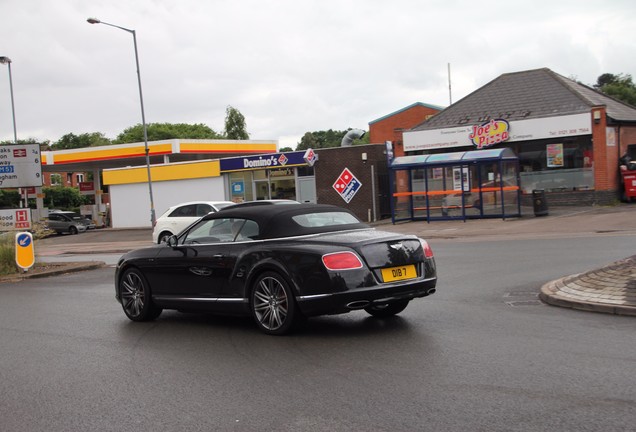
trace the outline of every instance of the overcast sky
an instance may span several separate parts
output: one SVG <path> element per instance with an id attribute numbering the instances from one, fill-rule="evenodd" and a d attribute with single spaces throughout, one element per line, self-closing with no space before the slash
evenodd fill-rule
<path id="1" fill-rule="evenodd" d="M 636 74 L 636 4 L 635 0 L 557 1 L 363 0 L 0 0 L 0 55 L 11 59 L 18 138 L 57 141 L 63 134 L 101 132 L 112 139 L 128 127 L 141 123 L 141 116 L 132 35 L 116 28 L 85 22 L 88 17 L 136 30 L 146 118 L 147 123 L 203 123 L 218 131 L 223 131 L 226 106 L 231 105 L 244 114 L 251 139 L 278 140 L 280 146 L 294 147 L 306 131 L 355 128 L 367 130 L 369 122 L 416 102 L 445 106 L 449 104 L 448 63 L 451 69 L 452 99 L 454 103 L 504 73 L 546 67 L 566 77 L 573 77 L 586 84 L 594 84 L 601 73 Z M 0 64 L 0 140 L 13 140 L 13 130 L 8 67 Z"/>

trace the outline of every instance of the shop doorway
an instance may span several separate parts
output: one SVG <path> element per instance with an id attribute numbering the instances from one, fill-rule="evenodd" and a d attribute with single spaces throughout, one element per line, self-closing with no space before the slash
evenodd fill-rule
<path id="1" fill-rule="evenodd" d="M 317 203 L 316 192 L 315 177 L 311 176 L 305 177 L 298 177 L 298 196 L 297 200 L 302 203 Z"/>

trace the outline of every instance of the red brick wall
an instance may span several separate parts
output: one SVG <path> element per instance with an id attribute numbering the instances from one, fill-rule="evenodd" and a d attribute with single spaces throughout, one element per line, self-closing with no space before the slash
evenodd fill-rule
<path id="1" fill-rule="evenodd" d="M 403 130 L 409 129 L 421 123 L 431 116 L 437 114 L 439 110 L 420 105 L 415 105 L 410 108 L 399 112 L 369 125 L 369 137 L 370 143 L 383 143 L 386 141 L 395 141 L 395 133 L 396 129 Z M 400 133 L 400 146 L 401 144 L 401 131 Z M 396 153 L 396 157 L 401 154 Z M 398 149 L 394 149 L 396 152 Z"/>
<path id="2" fill-rule="evenodd" d="M 380 200 L 384 198 L 379 197 L 381 176 L 387 173 L 385 147 L 380 145 L 358 145 L 356 146 L 320 149 L 314 149 L 320 157 L 314 168 L 316 186 L 317 202 L 323 204 L 330 204 L 349 209 L 357 215 L 362 221 L 368 221 L 369 211 L 373 217 L 373 184 L 376 189 L 375 210 L 376 216 L 380 219 Z M 334 182 L 338 179 L 344 168 L 348 168 L 351 172 L 361 183 L 361 187 L 350 202 L 346 203 L 333 187 Z M 362 153 L 367 153 L 367 162 L 363 161 L 361 157 Z M 374 178 L 370 177 L 373 171 Z"/>

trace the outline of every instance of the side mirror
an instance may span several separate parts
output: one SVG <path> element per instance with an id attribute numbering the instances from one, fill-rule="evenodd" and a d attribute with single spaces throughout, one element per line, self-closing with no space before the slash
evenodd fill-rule
<path id="1" fill-rule="evenodd" d="M 172 247 L 176 247 L 178 243 L 178 239 L 176 235 L 171 235 L 167 240 L 167 242 L 168 246 Z"/>

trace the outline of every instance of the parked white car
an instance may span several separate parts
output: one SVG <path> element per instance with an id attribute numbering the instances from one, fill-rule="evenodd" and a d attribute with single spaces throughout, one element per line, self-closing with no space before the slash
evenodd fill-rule
<path id="1" fill-rule="evenodd" d="M 230 201 L 195 201 L 189 202 L 181 203 L 171 207 L 158 218 L 153 229 L 153 243 L 163 243 L 169 236 L 178 234 L 184 229 L 203 216 L 211 212 L 215 212 L 223 208 L 235 204 Z"/>

